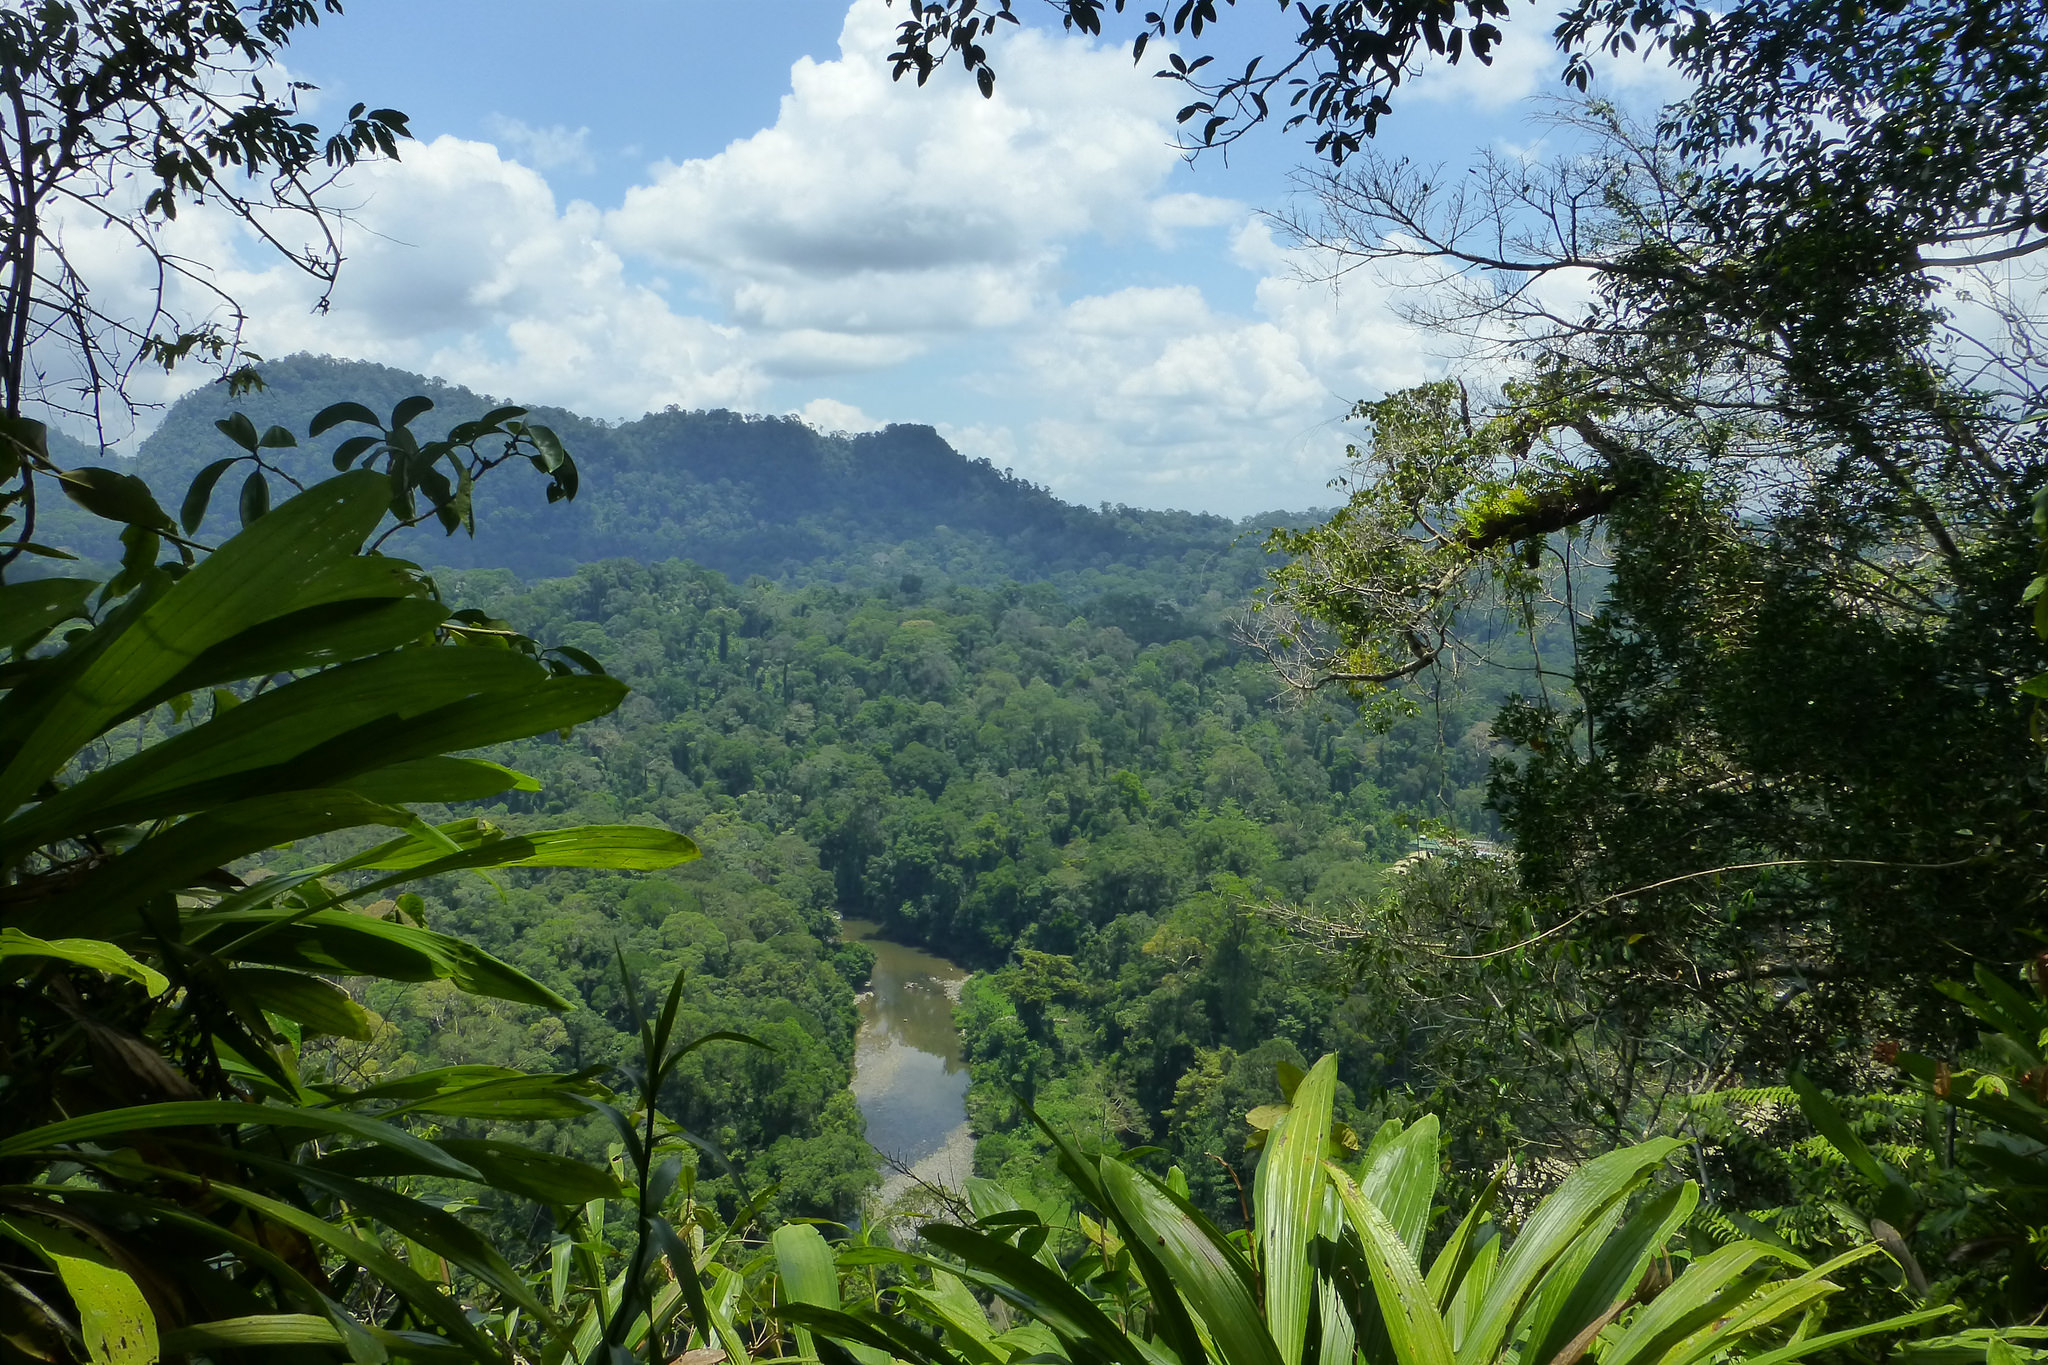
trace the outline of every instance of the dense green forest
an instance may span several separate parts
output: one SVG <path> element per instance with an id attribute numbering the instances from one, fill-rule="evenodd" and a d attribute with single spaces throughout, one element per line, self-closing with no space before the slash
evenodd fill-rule
<path id="1" fill-rule="evenodd" d="M 518 1024 L 460 995 L 381 988 L 365 999 L 394 1025 L 392 1067 L 506 1060 L 566 1070 L 612 1060 L 626 1043 L 611 954 L 616 937 L 649 975 L 690 971 L 689 1027 L 745 1031 L 777 1046 L 686 1071 L 675 1101 L 687 1124 L 721 1142 L 747 1180 L 781 1182 L 780 1209 L 850 1218 L 874 1169 L 845 1089 L 852 1052 L 851 997 L 864 980 L 864 948 L 838 944 L 835 909 L 989 972 L 965 1013 L 989 1171 L 1009 1171 L 1020 1132 L 1013 1092 L 1052 1114 L 1115 1111 L 1104 1138 L 1155 1136 L 1186 1155 L 1244 1151 L 1245 1129 L 1212 1072 L 1272 1099 L 1272 1060 L 1341 1052 L 1343 1082 L 1361 1094 L 1382 1089 L 1402 1061 L 1352 1023 L 1341 973 L 1283 947 L 1284 933 L 1252 908 L 1266 898 L 1331 907 L 1374 896 L 1383 869 L 1410 850 L 1424 821 L 1492 831 L 1482 806 L 1489 753 L 1477 716 L 1499 698 L 1456 692 L 1380 732 L 1338 702 L 1282 703 L 1268 671 L 1233 641 L 1226 624 L 1113 590 L 1075 604 L 1047 584 L 866 591 L 833 585 L 737 587 L 702 567 L 611 562 L 526 587 L 499 570 L 442 573 L 450 599 L 558 643 L 600 654 L 634 694 L 607 720 L 494 754 L 540 783 L 483 808 L 502 824 L 650 821 L 691 832 L 706 856 L 674 873 L 629 879 L 558 871 L 497 893 L 480 882 L 432 889 L 421 911 L 595 1010 Z M 1052 1026 L 1052 1001 L 1091 1004 L 1068 1028 Z M 1223 1215 L 1229 1202 L 1204 1172 L 1204 1202 Z"/>
<path id="2" fill-rule="evenodd" d="M 1550 32 L 1581 95 L 1603 62 L 1646 46 L 1688 84 L 1648 125 L 1597 98 L 1559 105 L 1560 143 L 1436 175 L 1374 150 L 1377 123 L 1417 65 L 1494 55 L 1507 0 L 1307 6 L 1269 68 L 1165 55 L 1191 154 L 1265 122 L 1285 80 L 1320 167 L 1275 227 L 1330 282 L 1386 267 L 1433 283 L 1410 313 L 1486 364 L 1360 402 L 1333 511 L 1248 521 L 1070 505 L 911 426 L 833 437 L 786 419 L 668 411 L 616 426 L 509 405 L 376 366 L 250 356 L 226 264 L 182 254 L 179 208 L 211 209 L 329 296 L 344 260 L 335 177 L 402 154 L 408 116 L 357 102 L 323 131 L 272 68 L 338 0 L 75 0 L 0 10 L 0 1079 L 0 1356 L 65 1365 L 1836 1365 L 2037 1365 L 2048 1360 L 2048 954 L 2039 950 L 2048 708 L 2048 346 L 2036 265 L 2048 250 L 2048 35 L 2037 0 L 1909 0 L 1876 6 L 1575 0 Z M 850 1083 L 875 956 L 842 917 L 957 958 L 976 1174 L 889 1210 Z M 925 0 L 901 13 L 889 61 L 898 79 L 958 62 L 992 98 L 1008 6 Z M 178 405 L 132 463 L 59 435 L 138 404 L 142 366 L 219 378 Z M 1196 50 L 1226 15 L 1202 0 L 1157 13 L 1054 0 L 1066 28 Z M 76 231 L 81 209 L 137 250 L 158 285 L 128 318 Z"/>

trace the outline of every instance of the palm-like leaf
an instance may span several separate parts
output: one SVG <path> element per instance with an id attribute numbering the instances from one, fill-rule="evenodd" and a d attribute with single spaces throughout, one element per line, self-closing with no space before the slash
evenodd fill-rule
<path id="1" fill-rule="evenodd" d="M 12 1192 L 0 1260 L 44 1278 L 53 1262 L 75 1268 L 41 1307 L 76 1338 L 80 1322 L 126 1322 L 140 1304 L 153 1350 L 337 1344 L 357 1359 L 505 1356 L 508 1321 L 550 1328 L 552 1309 L 461 1217 L 387 1183 L 425 1176 L 565 1205 L 618 1193 L 615 1179 L 578 1162 L 477 1139 L 428 1139 L 410 1126 L 418 1116 L 506 1119 L 586 1115 L 591 1080 L 479 1071 L 414 1078 L 357 1092 L 307 1086 L 278 1018 L 311 1032 L 361 1034 L 367 1016 L 322 974 L 447 981 L 464 990 L 557 1009 L 568 1003 L 532 978 L 451 935 L 355 912 L 352 901 L 424 876 L 507 867 L 665 868 L 696 854 L 687 839 L 665 830 L 606 826 L 526 835 L 470 820 L 427 826 L 407 803 L 471 799 L 534 784 L 514 770 L 449 752 L 564 728 L 611 711 L 625 690 L 604 675 L 545 666 L 528 652 L 440 629 L 448 611 L 415 567 L 362 550 L 392 502 L 388 474 L 362 469 L 321 484 L 273 508 L 186 571 L 132 565 L 126 595 L 54 648 L 37 646 L 51 626 L 86 613 L 92 584 L 2 585 L 14 654 L 0 678 L 0 984 L 8 997 L 9 1108 L 0 1121 L 0 1154 Z M 393 834 L 362 855 L 243 885 L 230 870 L 236 859 L 312 835 L 380 825 Z M 74 756 L 168 703 L 171 734 L 88 772 Z M 505 1310 L 483 1318 L 398 1250 L 405 1244 Z M 350 1306 L 394 1294 L 412 1325 L 395 1333 Z M 355 1296 L 337 1303 L 326 1269 L 352 1267 Z M 203 688 L 224 688 L 210 704 L 184 698 Z"/>
<path id="2" fill-rule="evenodd" d="M 958 1278 L 986 1289 L 1050 1328 L 1067 1359 L 1143 1365 L 1295 1365 L 1314 1356 L 1324 1365 L 1572 1365 L 1596 1353 L 1601 1365 L 1700 1365 L 1707 1360 L 1785 1365 L 1867 1335 L 1905 1331 L 1941 1315 L 1930 1309 L 1817 1335 L 1794 1329 L 1839 1286 L 1829 1278 L 1874 1247 L 1813 1267 L 1759 1242 L 1737 1243 L 1700 1256 L 1658 1292 L 1649 1270 L 1698 1203 L 1690 1182 L 1650 1189 L 1681 1144 L 1664 1138 L 1607 1154 L 1570 1173 L 1509 1235 L 1490 1220 L 1499 1176 L 1424 1272 L 1418 1252 L 1426 1242 L 1439 1161 L 1436 1120 L 1383 1127 L 1353 1172 L 1333 1160 L 1335 1059 L 1326 1057 L 1300 1079 L 1262 1154 L 1253 1242 L 1261 1251 L 1263 1280 L 1225 1237 L 1169 1187 L 1115 1155 L 1083 1156 L 1053 1133 L 1064 1171 L 1132 1249 L 1143 1248 L 1164 1276 L 1143 1273 L 1112 1292 L 1059 1275 L 1014 1241 L 1027 1216 L 989 1205 L 979 1229 L 929 1224 L 926 1242 L 955 1259 Z M 1003 1365 L 997 1341 L 938 1260 L 903 1257 L 930 1268 L 931 1285 L 901 1293 L 910 1310 L 939 1326 L 966 1365 Z M 821 1310 L 803 1316 L 810 1333 L 870 1349 L 888 1349 L 884 1335 Z M 1143 1310 L 1126 1328 L 1111 1319 L 1125 1303 Z M 899 1358 L 929 1361 L 924 1347 Z M 1193 1323 L 1192 1343 L 1176 1321 Z"/>

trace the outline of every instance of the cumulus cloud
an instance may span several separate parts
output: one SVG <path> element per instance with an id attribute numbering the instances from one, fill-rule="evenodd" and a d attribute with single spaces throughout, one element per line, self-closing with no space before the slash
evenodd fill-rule
<path id="1" fill-rule="evenodd" d="M 836 60 L 798 62 L 775 124 L 707 159 L 662 164 L 605 219 L 609 239 L 628 251 L 701 273 L 738 324 L 813 339 L 768 353 L 773 367 L 895 363 L 942 333 L 1017 325 L 1052 303 L 1055 269 L 1072 240 L 1091 234 L 1115 238 L 1219 220 L 1216 205 L 1197 196 L 1152 197 L 1176 164 L 1170 138 L 1171 93 L 1133 69 L 1122 52 L 1035 30 L 1005 33 L 998 94 L 988 101 L 950 70 L 922 90 L 891 80 L 887 60 L 897 19 L 880 0 L 857 0 L 848 13 Z M 827 336 L 861 339 L 859 345 L 825 345 Z"/>
<path id="2" fill-rule="evenodd" d="M 1435 60 L 1404 83 L 1396 112 L 1407 102 L 1423 107 L 1449 105 L 1498 115 L 1533 97 L 1569 97 L 1573 92 L 1560 80 L 1568 59 L 1557 48 L 1548 25 L 1532 19 L 1514 19 L 1502 24 L 1503 40 L 1492 49 L 1490 64 L 1483 65 L 1466 54 L 1455 66 Z M 1623 102 L 1633 108 L 1654 109 L 1681 96 L 1687 85 L 1662 52 L 1602 57 L 1593 64 L 1594 83 L 1590 93 Z"/>
<path id="3" fill-rule="evenodd" d="M 634 279 L 617 251 L 604 241 L 599 210 L 578 200 L 562 208 L 538 171 L 504 157 L 490 144 L 443 137 L 407 151 L 404 160 L 360 169 L 348 183 L 355 202 L 344 239 L 349 260 L 327 314 L 312 314 L 302 284 L 272 269 L 229 281 L 234 293 L 257 301 L 258 348 L 273 353 L 300 348 L 378 359 L 497 392 L 573 406 L 600 416 L 631 416 L 661 406 L 745 405 L 761 399 L 767 383 L 739 329 L 675 311 L 657 289 Z"/>
<path id="4" fill-rule="evenodd" d="M 870 431 L 881 424 L 864 407 L 935 424 L 962 452 L 1050 485 L 1064 497 L 1239 512 L 1320 503 L 1343 450 L 1342 416 L 1355 401 L 1443 373 L 1432 339 L 1398 320 L 1390 281 L 1354 277 L 1341 292 L 1303 281 L 1294 258 L 1240 202 L 1174 184 L 1173 92 L 1117 49 L 1045 29 L 1005 32 L 997 97 L 989 102 L 950 70 L 922 90 L 889 77 L 893 13 L 879 0 L 852 0 L 835 58 L 797 62 L 774 124 L 703 159 L 659 163 L 611 209 L 558 196 L 547 175 L 588 164 L 587 132 L 500 119 L 493 144 L 447 137 L 407 148 L 402 162 L 357 168 L 344 183 L 346 271 L 328 312 L 315 314 L 313 285 L 250 248 L 236 227 L 197 213 L 176 223 L 177 247 L 195 258 L 230 262 L 218 280 L 255 318 L 250 343 L 269 355 L 304 349 L 402 365 L 478 388 L 612 418 L 667 406 L 790 410 L 820 430 Z M 914 363 L 917 411 L 901 398 Z M 1224 309 L 1218 284 L 1245 302 Z M 1116 260 L 1145 262 L 1135 278 Z"/>
<path id="5" fill-rule="evenodd" d="M 1392 300 L 1402 281 L 1360 275 L 1342 292 L 1305 280 L 1293 251 L 1274 240 L 1262 220 L 1252 220 L 1235 235 L 1233 253 L 1239 265 L 1258 276 L 1251 315 L 1219 311 L 1195 286 L 1136 287 L 1078 299 L 1052 314 L 1013 348 L 1010 382 L 1037 397 L 1047 415 L 995 432 L 971 429 L 960 434 L 1065 493 L 1079 498 L 1239 512 L 1320 503 L 1348 438 L 1341 421 L 1355 401 L 1438 377 L 1449 367 L 1429 334 L 1400 320 Z"/>
<path id="6" fill-rule="evenodd" d="M 870 416 L 857 406 L 826 397 L 821 397 L 813 400 L 797 411 L 796 416 L 808 425 L 821 432 L 830 433 L 850 432 L 855 433 L 880 430 L 886 423 Z"/>

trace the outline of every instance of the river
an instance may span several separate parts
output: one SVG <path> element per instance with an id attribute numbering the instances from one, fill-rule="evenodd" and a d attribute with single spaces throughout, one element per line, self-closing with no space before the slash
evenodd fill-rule
<path id="1" fill-rule="evenodd" d="M 849 918 L 842 923 L 843 938 L 865 942 L 876 958 L 868 990 L 858 998 L 860 1021 L 851 1089 L 865 1118 L 869 1142 L 895 1166 L 886 1177 L 878 1199 L 884 1210 L 898 1203 L 921 1182 L 956 1190 L 972 1170 L 973 1143 L 964 1108 L 969 1079 L 952 1010 L 969 973 L 954 963 L 918 949 L 873 936 L 878 924 Z"/>

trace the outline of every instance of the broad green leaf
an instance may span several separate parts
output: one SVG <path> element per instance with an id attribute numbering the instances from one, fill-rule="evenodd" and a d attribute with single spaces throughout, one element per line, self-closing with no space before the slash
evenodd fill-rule
<path id="1" fill-rule="evenodd" d="M 232 538 L 169 588 L 145 597 L 143 609 L 99 628 L 109 634 L 89 651 L 82 651 L 76 673 L 61 669 L 36 707 L 13 712 L 7 730 L 22 743 L 0 771 L 0 814 L 14 811 L 108 723 L 175 677 L 207 649 L 289 611 L 320 604 L 318 596 L 303 601 L 323 568 L 352 556 L 382 515 L 387 482 L 375 472 L 356 472 L 328 480 L 287 501 L 253 527 Z"/>
<path id="2" fill-rule="evenodd" d="M 137 476 L 102 467 L 86 467 L 61 472 L 57 476 L 61 488 L 70 499 L 92 514 L 106 519 L 157 530 L 171 530 L 174 524 L 157 502 L 147 483 Z"/>
<path id="3" fill-rule="evenodd" d="M 365 1041 L 372 1037 L 368 1013 L 339 987 L 322 978 L 299 972 L 259 967 L 237 967 L 226 974 L 228 987 L 258 1009 L 295 1021 L 308 1032 Z"/>
<path id="4" fill-rule="evenodd" d="M 831 1249 L 814 1226 L 800 1224 L 784 1224 L 771 1234 L 771 1244 L 781 1281 L 783 1295 L 789 1302 L 837 1310 L 840 1305 L 837 1270 Z M 796 1329 L 799 1356 L 814 1362 L 819 1358 L 809 1329 L 800 1325 Z"/>
<path id="5" fill-rule="evenodd" d="M 216 429 L 244 450 L 253 454 L 259 449 L 260 439 L 252 421 L 244 413 L 237 411 L 215 422 Z"/>
<path id="6" fill-rule="evenodd" d="M 734 1308 L 744 1284 L 743 1277 L 726 1266 L 713 1263 L 709 1268 L 710 1290 L 706 1297 L 706 1306 L 717 1332 L 717 1340 L 727 1352 L 727 1365 L 750 1365 L 751 1356 L 744 1338 L 738 1330 L 734 1315 Z"/>
<path id="7" fill-rule="evenodd" d="M 0 413 L 0 482 L 11 481 L 18 473 L 24 458 L 48 462 L 48 425 L 30 418 Z"/>
<path id="8" fill-rule="evenodd" d="M 974 1365 L 1005 1365 L 1009 1353 L 995 1345 L 995 1333 L 979 1303 L 958 1277 L 944 1271 L 933 1270 L 928 1289 L 906 1284 L 895 1289 L 897 1300 L 942 1330 L 950 1342 Z"/>
<path id="9" fill-rule="evenodd" d="M 1582 1234 L 1610 1223 L 1618 1207 L 1683 1144 L 1678 1139 L 1662 1138 L 1599 1156 L 1578 1169 L 1538 1205 L 1500 1262 L 1469 1339 L 1462 1342 L 1458 1352 L 1459 1365 L 1482 1365 L 1493 1360 L 1505 1347 L 1525 1305 L 1551 1267 Z"/>
<path id="10" fill-rule="evenodd" d="M 1171 1278 L 1167 1292 L 1176 1292 L 1206 1326 L 1224 1365 L 1282 1365 L 1282 1358 L 1262 1323 L 1248 1268 L 1224 1240 L 1196 1222 L 1162 1186 L 1117 1160 L 1104 1160 L 1099 1168 L 1103 1185 L 1134 1234 L 1163 1263 Z"/>
<path id="11" fill-rule="evenodd" d="M 370 975 L 401 981 L 448 980 L 465 992 L 558 1010 L 572 1009 L 574 1003 L 469 942 L 430 930 L 330 908 L 299 917 L 301 912 L 282 908 L 192 917 L 194 945 L 229 955 L 233 960 L 322 972 Z M 252 928 L 264 930 L 263 936 L 233 949 L 228 946 Z"/>
<path id="12" fill-rule="evenodd" d="M 1426 1115 L 1382 1140 L 1376 1140 L 1369 1150 L 1359 1183 L 1361 1192 L 1397 1230 L 1413 1255 L 1420 1257 L 1439 1176 L 1438 1144 L 1439 1127 L 1436 1115 Z"/>
<path id="13" fill-rule="evenodd" d="M 1691 1262 L 1672 1284 L 1635 1315 L 1618 1338 L 1601 1353 L 1601 1365 L 1658 1365 L 1673 1348 L 1733 1311 L 1773 1276 L 1775 1267 L 1766 1262 L 1782 1258 L 1785 1254 L 1760 1242 L 1748 1241 L 1727 1245 Z"/>
<path id="14" fill-rule="evenodd" d="M 238 461 L 239 457 L 229 457 L 209 463 L 194 478 L 181 505 L 180 524 L 187 536 L 196 532 L 206 516 L 212 494 L 221 476 Z"/>
<path id="15" fill-rule="evenodd" d="M 183 1353 L 203 1350 L 210 1347 L 257 1350 L 300 1345 L 339 1346 L 343 1344 L 343 1336 L 327 1318 L 308 1314 L 279 1313 L 222 1319 L 190 1325 L 164 1334 L 161 1345 L 166 1352 Z"/>
<path id="16" fill-rule="evenodd" d="M 1146 1353 L 1058 1271 L 1049 1268 L 1010 1243 L 984 1233 L 943 1224 L 922 1224 L 919 1235 L 932 1245 L 960 1259 L 960 1267 L 929 1262 L 975 1283 L 1035 1318 L 1074 1345 L 1085 1344 L 1123 1365 L 1153 1365 Z"/>
<path id="17" fill-rule="evenodd" d="M 156 1365 L 160 1352 L 155 1316 L 132 1277 L 115 1265 L 105 1251 L 71 1232 L 26 1216 L 0 1220 L 0 1232 L 35 1251 L 57 1273 L 79 1316 L 79 1329 L 93 1365 Z"/>
<path id="18" fill-rule="evenodd" d="M 241 524 L 246 529 L 268 513 L 272 504 L 268 481 L 261 468 L 252 471 L 245 480 L 239 496 L 238 507 Z"/>
<path id="19" fill-rule="evenodd" d="M 977 1220 L 984 1220 L 997 1213 L 1022 1210 L 1022 1206 L 1008 1189 L 995 1180 L 970 1176 L 963 1181 L 963 1192 L 967 1197 L 970 1210 Z M 1060 1264 L 1055 1250 L 1049 1239 L 1035 1254 L 1038 1260 L 1057 1270 Z"/>
<path id="20" fill-rule="evenodd" d="M 0 958 L 43 958 L 66 961 L 113 975 L 123 976 L 141 983 L 151 996 L 161 995 L 169 986 L 168 979 L 159 972 L 138 961 L 116 945 L 97 939 L 74 939 L 42 940 L 10 927 L 0 930 Z"/>
<path id="21" fill-rule="evenodd" d="M 1647 1202 L 1614 1235 L 1604 1240 L 1582 1270 L 1570 1276 L 1554 1275 L 1530 1328 L 1531 1349 L 1526 1358 L 1547 1364 L 1585 1328 L 1635 1291 L 1651 1262 L 1698 1206 L 1698 1187 L 1688 1180 Z"/>
<path id="22" fill-rule="evenodd" d="M 1397 1365 L 1452 1365 L 1454 1357 L 1448 1330 L 1410 1250 L 1399 1231 L 1341 1170 L 1333 1165 L 1326 1168 L 1347 1217 L 1359 1237 L 1371 1271 L 1371 1279 Z"/>
<path id="23" fill-rule="evenodd" d="M 83 614 L 88 600 L 99 584 L 93 580 L 69 578 L 46 578 L 0 585 L 0 650 L 10 649 L 38 638 L 63 621 Z"/>
<path id="24" fill-rule="evenodd" d="M 56 1151 L 70 1145 L 164 1128 L 230 1126 L 262 1126 L 347 1137 L 394 1147 L 408 1154 L 434 1174 L 469 1180 L 479 1179 L 479 1173 L 454 1156 L 397 1126 L 348 1112 L 211 1100 L 194 1100 L 136 1106 L 98 1112 L 17 1133 L 0 1142 L 0 1157 Z"/>
<path id="25" fill-rule="evenodd" d="M 480 1173 L 484 1185 L 536 1203 L 553 1206 L 579 1206 L 594 1200 L 618 1199 L 623 1189 L 611 1171 L 528 1145 L 503 1139 L 433 1138 L 433 1144 Z M 429 1173 L 416 1161 L 387 1147 L 358 1147 L 321 1157 L 318 1166 L 361 1178 L 381 1178 Z"/>
<path id="26" fill-rule="evenodd" d="M 1265 1283 L 1265 1320 L 1277 1353 L 1286 1361 L 1300 1360 L 1306 1339 L 1314 1279 L 1313 1243 L 1319 1225 L 1325 1180 L 1322 1159 L 1331 1121 L 1336 1081 L 1336 1059 L 1333 1053 L 1320 1059 L 1294 1088 L 1289 1113 L 1275 1125 L 1259 1164 L 1255 1181 L 1255 1203 Z"/>
<path id="27" fill-rule="evenodd" d="M 294 1206 L 233 1184 L 210 1180 L 207 1190 L 288 1228 L 371 1272 L 417 1313 L 437 1324 L 451 1338 L 485 1360 L 505 1360 L 509 1357 L 476 1329 L 461 1306 L 379 1245 Z"/>
<path id="28" fill-rule="evenodd" d="M 433 401 L 422 395 L 413 395 L 401 400 L 394 406 L 390 424 L 393 429 L 407 427 L 414 420 L 434 407 Z"/>
<path id="29" fill-rule="evenodd" d="M 308 428 L 308 436 L 316 438 L 343 422 L 356 422 L 370 425 L 382 430 L 382 423 L 375 412 L 361 403 L 350 401 L 342 401 L 327 406 L 314 416 Z"/>

